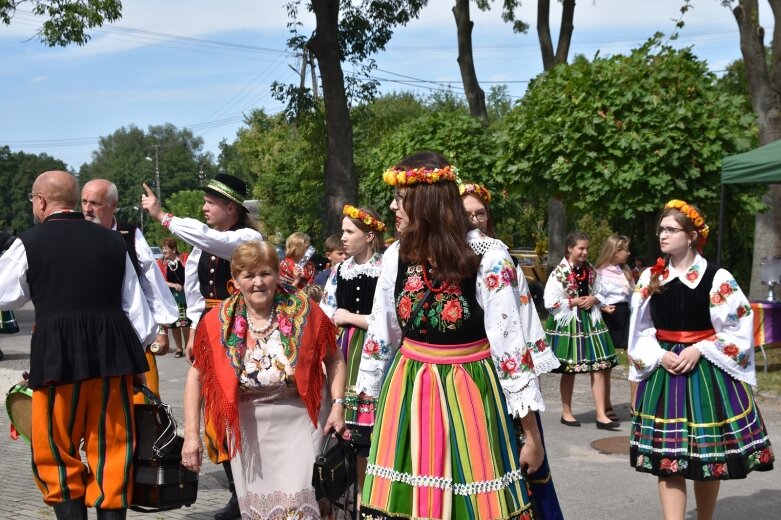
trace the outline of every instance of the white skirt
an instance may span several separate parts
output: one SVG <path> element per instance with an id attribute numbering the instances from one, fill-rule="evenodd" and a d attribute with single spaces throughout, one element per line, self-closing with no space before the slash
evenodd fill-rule
<path id="1" fill-rule="evenodd" d="M 265 403 L 249 400 L 240 401 L 238 407 L 242 438 L 242 449 L 231 461 L 236 491 L 243 520 L 272 520 L 293 518 L 300 519 L 321 519 L 321 513 L 311 482 L 315 457 L 320 454 L 324 440 L 323 427 L 328 417 L 328 406 L 322 406 L 317 429 L 313 426 L 301 397 L 293 397 Z"/>

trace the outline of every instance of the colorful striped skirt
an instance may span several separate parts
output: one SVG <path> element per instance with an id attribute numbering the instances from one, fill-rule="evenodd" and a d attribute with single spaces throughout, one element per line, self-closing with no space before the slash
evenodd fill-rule
<path id="1" fill-rule="evenodd" d="M 573 318 L 565 325 L 557 325 L 553 315 L 549 316 L 544 327 L 548 343 L 561 363 L 560 367 L 551 371 L 557 373 L 586 373 L 608 369 L 617 365 L 618 361 L 615 349 L 608 330 L 604 322 L 600 319 L 596 324 L 592 323 L 590 311 L 578 309 L 577 318 Z"/>
<path id="2" fill-rule="evenodd" d="M 345 395 L 345 421 L 351 432 L 351 439 L 360 456 L 367 456 L 369 448 L 372 428 L 374 421 L 375 403 L 374 399 L 360 398 L 355 389 L 366 330 L 357 327 L 347 326 L 339 329 L 337 343 L 345 358 L 347 366 L 347 385 Z"/>
<path id="3" fill-rule="evenodd" d="M 416 342 L 406 339 L 397 355 L 385 379 L 378 403 L 377 414 L 362 499 L 361 518 L 374 520 L 410 518 L 470 520 L 513 519 L 529 520 L 535 518 L 518 461 L 519 453 L 513 426 L 486 340 L 464 345 L 435 345 Z"/>
<path id="4" fill-rule="evenodd" d="M 743 478 L 753 470 L 763 471 L 772 469 L 774 456 L 761 416 L 749 385 L 732 377 L 702 356 L 692 372 L 681 375 L 672 375 L 660 366 L 646 379 L 639 384 L 632 421 L 630 444 L 630 464 L 639 471 L 661 476 L 680 476 L 694 480 L 717 480 Z M 660 341 L 662 348 L 679 354 L 687 345 Z"/>

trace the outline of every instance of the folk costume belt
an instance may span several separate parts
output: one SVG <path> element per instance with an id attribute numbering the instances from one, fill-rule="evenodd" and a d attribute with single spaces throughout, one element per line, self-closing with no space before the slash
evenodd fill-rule
<path id="1" fill-rule="evenodd" d="M 657 340 L 675 343 L 685 343 L 692 344 L 704 340 L 714 338 L 716 333 L 714 329 L 705 329 L 707 330 L 693 331 L 679 331 L 657 330 L 656 333 Z"/>
<path id="2" fill-rule="evenodd" d="M 438 364 L 457 364 L 468 363 L 485 359 L 490 358 L 490 346 L 488 340 L 485 338 L 472 343 L 447 345 L 418 342 L 410 339 L 404 339 L 401 348 L 401 353 L 406 357 L 413 360 L 425 363 Z"/>

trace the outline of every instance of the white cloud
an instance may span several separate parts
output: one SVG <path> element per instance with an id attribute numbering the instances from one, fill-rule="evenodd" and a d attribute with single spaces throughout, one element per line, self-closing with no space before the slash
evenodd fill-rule
<path id="1" fill-rule="evenodd" d="M 34 77 L 30 80 L 29 84 L 33 85 L 43 83 L 49 80 L 51 78 L 47 75 L 42 75 Z"/>

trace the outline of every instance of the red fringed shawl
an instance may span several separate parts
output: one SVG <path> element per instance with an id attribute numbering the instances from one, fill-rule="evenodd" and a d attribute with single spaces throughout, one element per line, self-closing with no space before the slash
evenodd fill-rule
<path id="1" fill-rule="evenodd" d="M 211 426 L 218 446 L 224 446 L 229 434 L 233 441 L 229 449 L 229 456 L 233 457 L 242 444 L 237 405 L 238 399 L 239 376 L 245 349 L 245 342 L 247 330 L 246 315 L 246 303 L 239 292 L 225 300 L 203 317 L 197 329 L 194 345 L 195 367 L 200 371 L 201 393 L 204 403 L 205 422 Z M 299 290 L 289 293 L 280 286 L 275 297 L 280 334 L 286 354 L 295 373 L 295 380 L 300 397 L 305 404 L 312 423 L 317 426 L 324 380 L 322 365 L 326 354 L 336 352 L 336 330 L 330 319 Z"/>

